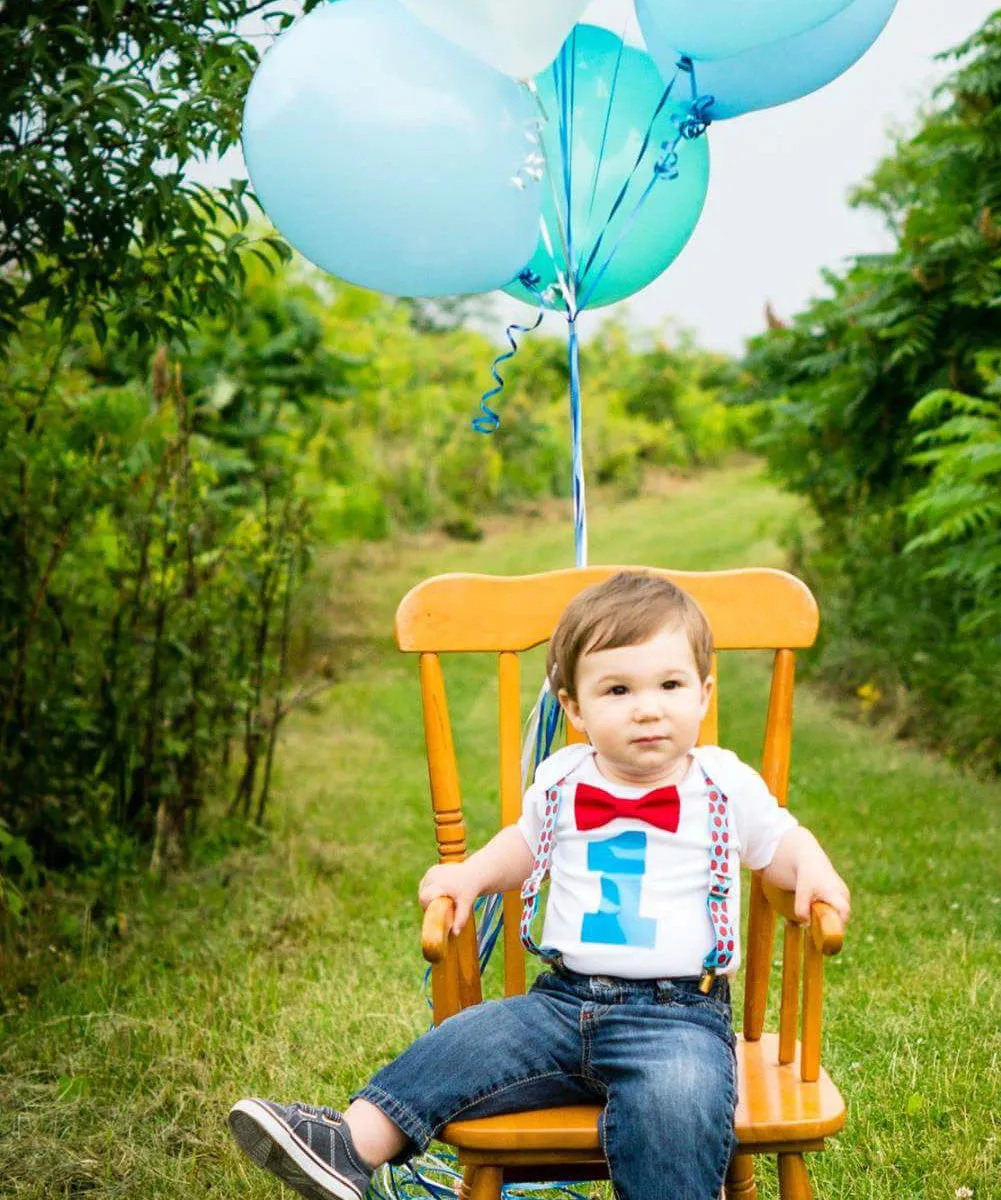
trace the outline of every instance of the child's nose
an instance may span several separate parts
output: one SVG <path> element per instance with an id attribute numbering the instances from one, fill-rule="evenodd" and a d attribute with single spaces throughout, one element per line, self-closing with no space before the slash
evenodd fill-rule
<path id="1" fill-rule="evenodd" d="M 662 714 L 662 694 L 658 692 L 649 694 L 638 694 L 636 699 L 635 714 L 637 719 L 648 720 L 656 719 Z"/>

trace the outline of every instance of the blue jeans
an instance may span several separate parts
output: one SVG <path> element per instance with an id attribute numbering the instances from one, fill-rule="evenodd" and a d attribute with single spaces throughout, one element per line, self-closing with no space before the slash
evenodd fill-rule
<path id="1" fill-rule="evenodd" d="M 618 1200 L 718 1200 L 735 1141 L 733 1128 L 736 1099 L 735 1047 L 727 981 L 717 978 L 711 996 L 701 995 L 695 980 L 635 980 L 581 975 L 559 967 L 540 976 L 527 994 L 484 1003 L 460 1012 L 418 1039 L 351 1098 L 363 1098 L 381 1109 L 411 1140 L 397 1162 L 422 1151 L 448 1121 L 565 1104 L 605 1104 L 598 1131 Z"/>

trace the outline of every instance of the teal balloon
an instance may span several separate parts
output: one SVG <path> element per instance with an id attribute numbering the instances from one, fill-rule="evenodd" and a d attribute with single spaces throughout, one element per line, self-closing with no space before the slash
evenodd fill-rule
<path id="1" fill-rule="evenodd" d="M 340 0 L 319 6 L 284 33 L 267 52 L 252 79 L 243 118 L 243 152 L 255 193 L 274 224 L 302 254 L 319 266 L 344 280 L 397 295 L 430 296 L 491 291 L 506 283 L 531 254 L 538 234 L 540 190 L 523 182 L 536 106 L 516 82 L 425 27 L 396 0 Z"/>
<path id="2" fill-rule="evenodd" d="M 667 104 L 657 117 L 653 117 L 666 88 L 651 57 L 640 49 L 623 45 L 620 39 L 605 29 L 578 24 L 562 51 L 575 64 L 569 150 L 570 206 L 567 212 L 555 80 L 560 61 L 535 79 L 541 105 L 548 117 L 542 128 L 547 177 L 542 183 L 542 216 L 553 254 L 542 235 L 528 268 L 541 292 L 554 287 L 561 271 L 566 277 L 567 261 L 558 231 L 562 223 L 568 234 L 568 250 L 579 277 L 601 237 L 592 265 L 577 285 L 577 303 L 589 309 L 611 304 L 640 290 L 659 275 L 675 260 L 694 230 L 705 202 L 709 173 L 709 151 L 705 135 L 677 142 L 677 178 L 654 177 L 654 165 L 678 135 L 678 123 L 686 116 L 690 85 L 685 75 L 675 85 L 680 102 Z M 649 130 L 649 143 L 620 207 L 609 222 L 615 200 L 631 172 Z M 509 294 L 538 306 L 538 295 L 518 279 L 505 289 Z M 562 298 L 550 290 L 549 307 L 567 308 Z M 652 180 L 653 188 L 633 217 L 638 199 Z"/>
<path id="3" fill-rule="evenodd" d="M 648 0 L 646 7 L 663 25 L 681 52 L 696 60 L 727 58 L 755 47 L 796 35 L 821 23 L 846 7 L 851 0 Z"/>
<path id="4" fill-rule="evenodd" d="M 833 81 L 855 63 L 874 43 L 896 8 L 896 0 L 855 0 L 845 9 L 818 26 L 790 38 L 760 46 L 730 58 L 699 62 L 694 67 L 699 93 L 714 97 L 708 114 L 713 121 L 727 119 L 792 101 L 807 95 Z M 671 78 L 680 57 L 670 25 L 657 16 L 652 0 L 636 0 L 636 11 L 646 44 L 664 78 Z"/>

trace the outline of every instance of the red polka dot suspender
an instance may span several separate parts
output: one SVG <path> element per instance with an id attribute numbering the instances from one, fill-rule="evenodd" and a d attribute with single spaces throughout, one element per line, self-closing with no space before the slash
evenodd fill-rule
<path id="1" fill-rule="evenodd" d="M 729 900 L 731 888 L 731 878 L 729 864 L 730 835 L 729 828 L 729 802 L 727 797 L 702 768 L 708 791 L 709 828 L 710 832 L 710 884 L 707 900 L 707 909 L 714 933 L 714 945 L 704 960 L 700 989 L 708 993 L 716 973 L 730 964 L 735 953 L 736 935 L 729 913 Z"/>
<path id="2" fill-rule="evenodd" d="M 553 854 L 556 822 L 560 807 L 564 780 L 562 779 L 546 790 L 546 804 L 532 871 L 523 885 L 521 891 L 523 906 L 520 927 L 520 937 L 523 945 L 530 952 L 549 962 L 557 953 L 552 948 L 540 947 L 532 936 L 531 927 L 538 909 L 540 891 L 549 873 Z"/>
<path id="3" fill-rule="evenodd" d="M 700 762 L 707 789 L 710 844 L 709 890 L 707 897 L 707 910 L 714 934 L 714 945 L 704 959 L 700 990 L 709 992 L 716 973 L 730 964 L 735 953 L 736 935 L 729 913 L 731 878 L 729 862 L 730 835 L 729 828 L 729 802 L 727 796 L 711 779 Z M 520 927 L 521 941 L 527 950 L 547 960 L 554 958 L 557 952 L 549 947 L 540 947 L 532 937 L 531 927 L 538 909 L 540 892 L 551 866 L 555 837 L 555 829 L 561 803 L 564 779 L 547 788 L 545 810 L 533 867 L 520 892 L 524 902 Z"/>

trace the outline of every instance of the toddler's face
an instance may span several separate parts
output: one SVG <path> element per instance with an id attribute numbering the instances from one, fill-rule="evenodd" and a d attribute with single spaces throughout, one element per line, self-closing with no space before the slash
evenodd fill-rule
<path id="1" fill-rule="evenodd" d="M 586 653 L 577 661 L 577 700 L 562 691 L 559 697 L 573 726 L 586 734 L 596 749 L 597 767 L 608 780 L 625 784 L 656 785 L 678 782 L 688 767 L 687 755 L 697 741 L 699 726 L 707 710 L 713 687 L 712 677 L 701 681 L 687 633 L 680 628 L 663 628 L 646 643 Z"/>

